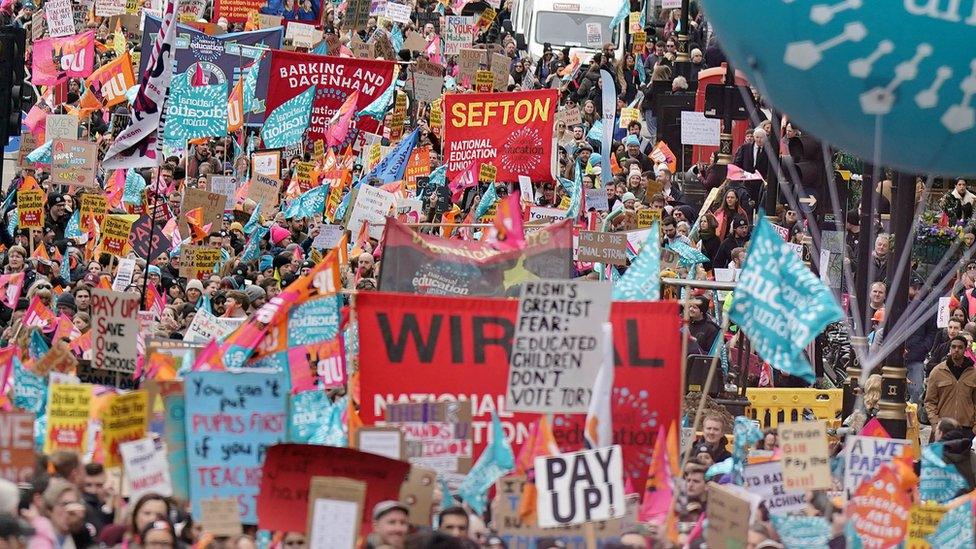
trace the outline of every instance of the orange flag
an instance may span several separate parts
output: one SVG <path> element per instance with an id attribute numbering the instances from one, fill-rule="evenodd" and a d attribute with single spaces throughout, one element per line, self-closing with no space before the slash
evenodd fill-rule
<path id="1" fill-rule="evenodd" d="M 228 108 L 227 129 L 228 133 L 235 133 L 243 127 L 244 120 L 243 107 L 243 92 L 244 78 L 240 78 L 237 83 L 233 88 L 229 97 Z"/>
<path id="2" fill-rule="evenodd" d="M 208 232 L 205 227 L 200 227 L 203 223 L 203 207 L 198 207 L 186 213 L 186 222 L 191 231 L 192 240 L 195 242 L 204 240 L 208 236 Z"/>
<path id="3" fill-rule="evenodd" d="M 45 245 L 43 243 L 39 243 L 33 253 L 33 256 L 38 259 L 41 259 L 49 262 L 51 259 L 50 255 L 49 255 Z"/>
<path id="4" fill-rule="evenodd" d="M 125 92 L 135 84 L 135 78 L 132 67 L 133 63 L 128 51 L 125 51 L 121 56 L 103 65 L 86 78 L 86 84 L 91 92 L 101 97 L 101 102 L 107 108 L 126 101 Z"/>

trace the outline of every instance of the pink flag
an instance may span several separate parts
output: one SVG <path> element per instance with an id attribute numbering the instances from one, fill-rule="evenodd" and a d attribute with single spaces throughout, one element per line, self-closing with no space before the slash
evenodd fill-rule
<path id="1" fill-rule="evenodd" d="M 478 182 L 478 167 L 474 162 L 470 162 L 467 170 L 461 172 L 450 182 L 449 187 L 452 193 L 452 201 L 456 203 L 461 200 L 465 189 L 476 186 Z"/>
<path id="2" fill-rule="evenodd" d="M 329 125 L 326 135 L 326 147 L 334 147 L 339 145 L 346 139 L 357 104 L 359 92 L 354 90 L 345 100 L 336 113 Z"/>
<path id="3" fill-rule="evenodd" d="M 2 303 L 14 311 L 21 295 L 25 278 L 25 274 L 21 272 L 17 273 L 7 274 L 0 276 L 0 303 Z"/>

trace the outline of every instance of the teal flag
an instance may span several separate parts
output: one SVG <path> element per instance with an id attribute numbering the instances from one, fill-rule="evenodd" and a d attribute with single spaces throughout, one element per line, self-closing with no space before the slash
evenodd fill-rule
<path id="1" fill-rule="evenodd" d="M 747 449 L 751 447 L 761 440 L 763 436 L 762 432 L 759 428 L 758 422 L 743 416 L 737 416 L 734 421 L 733 431 L 732 474 L 732 482 L 737 485 L 743 485 L 743 471 L 747 455 Z"/>
<path id="2" fill-rule="evenodd" d="M 639 81 L 642 85 L 647 79 L 646 69 L 644 64 L 642 60 L 642 56 L 636 56 L 635 67 L 638 74 Z"/>
<path id="3" fill-rule="evenodd" d="M 659 222 L 654 222 L 650 229 L 651 237 L 645 242 L 638 256 L 617 283 L 613 286 L 612 299 L 620 301 L 651 301 L 660 299 L 660 270 L 661 252 L 658 238 L 659 230 Z"/>
<path id="4" fill-rule="evenodd" d="M 968 483 L 953 463 L 946 463 L 944 456 L 945 443 L 941 442 L 924 446 L 922 450 L 920 484 L 920 499 L 927 501 L 935 501 L 939 503 L 945 503 L 954 498 L 961 492 L 968 492 Z"/>
<path id="5" fill-rule="evenodd" d="M 473 216 L 476 221 L 488 212 L 492 205 L 496 203 L 498 199 L 496 188 L 494 184 L 490 184 L 484 195 L 481 198 L 476 208 Z"/>
<path id="6" fill-rule="evenodd" d="M 129 168 L 126 173 L 123 196 L 123 202 L 137 206 L 141 206 L 143 201 L 142 192 L 147 186 L 144 178 L 134 169 Z"/>
<path id="7" fill-rule="evenodd" d="M 269 114 L 263 126 L 262 132 L 265 148 L 286 147 L 300 143 L 309 124 L 312 104 L 315 93 L 315 86 L 311 86 L 305 91 L 280 105 Z"/>
<path id="8" fill-rule="evenodd" d="M 259 226 L 260 214 L 262 206 L 262 203 L 257 203 L 242 231 L 246 234 L 251 233 L 256 230 Z"/>
<path id="9" fill-rule="evenodd" d="M 50 346 L 39 331 L 41 330 L 33 330 L 28 340 L 28 352 L 31 359 L 36 360 L 43 356 L 50 350 Z"/>
<path id="10" fill-rule="evenodd" d="M 15 408 L 35 413 L 38 417 L 44 414 L 47 400 L 48 386 L 46 378 L 35 374 L 24 367 L 19 357 L 15 354 L 12 358 L 13 368 L 13 394 L 12 402 Z"/>
<path id="11" fill-rule="evenodd" d="M 26 155 L 26 160 L 33 163 L 47 164 L 51 164 L 51 153 L 53 142 L 53 140 L 47 140 L 47 141 Z"/>
<path id="12" fill-rule="evenodd" d="M 313 48 L 312 53 L 318 55 L 328 55 L 328 43 L 324 40 L 317 45 Z"/>
<path id="13" fill-rule="evenodd" d="M 438 167 L 431 171 L 430 175 L 429 184 L 432 188 L 440 187 L 446 184 L 446 164 L 442 164 L 442 165 Z"/>
<path id="14" fill-rule="evenodd" d="M 831 533 L 830 526 L 823 517 L 811 516 L 800 516 L 777 514 L 771 514 L 770 518 L 776 531 L 785 547 L 800 549 L 827 549 Z"/>
<path id="15" fill-rule="evenodd" d="M 394 52 L 399 52 L 403 47 L 404 42 L 405 38 L 401 30 L 398 25 L 394 25 L 392 30 L 390 34 L 390 37 Z"/>
<path id="16" fill-rule="evenodd" d="M 510 443 L 506 440 L 503 427 L 496 413 L 492 410 L 492 440 L 467 474 L 458 489 L 461 499 L 471 507 L 476 513 L 481 514 L 485 511 L 487 504 L 487 492 L 499 478 L 514 468 L 514 456 Z"/>
<path id="17" fill-rule="evenodd" d="M 269 231 L 269 228 L 265 227 L 258 227 L 252 232 L 242 253 L 241 261 L 252 261 L 257 260 L 260 254 L 260 242 Z"/>
<path id="18" fill-rule="evenodd" d="M 933 548 L 944 549 L 954 549 L 971 548 L 976 546 L 976 540 L 974 534 L 972 512 L 972 501 L 967 501 L 963 504 L 956 507 L 944 514 L 935 533 L 925 537 Z"/>
<path id="19" fill-rule="evenodd" d="M 228 114 L 227 89 L 226 82 L 212 85 L 196 86 L 191 85 L 191 70 L 173 78 L 169 98 L 166 104 L 166 121 L 163 132 L 165 143 L 174 148 L 183 148 L 187 140 L 205 137 L 226 135 Z"/>
<path id="20" fill-rule="evenodd" d="M 80 227 L 80 209 L 75 209 L 66 226 L 65 233 L 65 238 L 70 239 L 78 239 L 82 238 L 83 234 Z"/>
<path id="21" fill-rule="evenodd" d="M 811 383 L 815 380 L 814 370 L 803 354 L 805 348 L 827 324 L 841 319 L 843 314 L 830 291 L 791 250 L 763 215 L 751 240 L 750 249 L 733 296 L 729 318 L 743 329 L 752 342 L 760 357 L 779 370 L 791 375 L 798 376 Z"/>
<path id="22" fill-rule="evenodd" d="M 321 216 L 324 208 L 326 195 L 330 187 L 325 185 L 321 185 L 303 194 L 289 203 L 284 213 L 285 219 L 291 219 L 296 217 L 303 218 L 309 218 Z"/>
<path id="23" fill-rule="evenodd" d="M 614 28 L 629 17 L 630 9 L 630 0 L 622 0 L 619 10 L 617 14 L 611 21 L 609 26 L 611 35 L 613 32 Z"/>
<path id="24" fill-rule="evenodd" d="M 394 78 L 387 89 L 379 96 L 363 109 L 355 115 L 356 119 L 367 116 L 382 122 L 387 111 L 393 103 L 396 85 L 396 78 Z"/>
<path id="25" fill-rule="evenodd" d="M 256 87 L 262 61 L 264 57 L 263 54 L 249 66 L 245 73 L 242 97 L 243 107 L 243 113 L 246 114 L 254 112 L 263 112 L 264 108 L 263 101 L 256 98 Z"/>
<path id="26" fill-rule="evenodd" d="M 697 264 L 708 262 L 708 257 L 696 249 L 684 242 L 680 241 L 675 241 L 667 246 L 668 249 L 676 253 L 679 257 L 678 261 L 680 266 L 685 267 L 692 267 Z"/>

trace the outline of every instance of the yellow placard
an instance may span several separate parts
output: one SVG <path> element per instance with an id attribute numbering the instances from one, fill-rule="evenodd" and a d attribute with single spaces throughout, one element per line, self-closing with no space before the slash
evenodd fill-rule
<path id="1" fill-rule="evenodd" d="M 92 385 L 86 384 L 54 384 L 49 386 L 47 408 L 48 419 L 46 429 L 44 451 L 47 455 L 58 450 L 66 450 L 84 454 L 87 449 L 89 414 L 92 403 Z"/>
<path id="2" fill-rule="evenodd" d="M 106 467 L 121 466 L 122 461 L 118 446 L 122 443 L 134 441 L 145 437 L 148 426 L 148 392 L 141 389 L 124 394 L 114 395 L 107 407 L 103 412 L 102 421 L 104 463 Z"/>
<path id="3" fill-rule="evenodd" d="M 660 222 L 661 218 L 661 209 L 646 209 L 637 210 L 637 224 L 638 228 L 644 228 L 651 227 L 654 222 L 656 221 Z"/>

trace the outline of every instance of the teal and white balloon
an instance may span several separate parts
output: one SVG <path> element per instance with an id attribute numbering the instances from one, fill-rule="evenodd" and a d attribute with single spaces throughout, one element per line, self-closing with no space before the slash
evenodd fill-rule
<path id="1" fill-rule="evenodd" d="M 976 176 L 976 71 L 976 3 L 968 0 L 702 0 L 725 53 L 770 102 L 810 132 L 836 146 L 867 159 L 874 159 L 876 140 L 880 146 L 880 164 L 910 172 Z"/>

